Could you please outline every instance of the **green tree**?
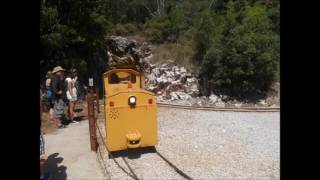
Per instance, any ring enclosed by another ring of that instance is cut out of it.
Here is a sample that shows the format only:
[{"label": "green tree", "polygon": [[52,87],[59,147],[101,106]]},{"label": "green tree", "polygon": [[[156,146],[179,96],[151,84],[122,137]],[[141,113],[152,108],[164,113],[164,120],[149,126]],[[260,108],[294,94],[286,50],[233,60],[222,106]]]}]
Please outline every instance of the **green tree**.
[{"label": "green tree", "polygon": [[[268,17],[266,7],[261,4],[256,4],[252,6],[247,5],[235,12],[234,4],[231,0],[227,6],[227,13],[225,18],[225,22],[221,25],[223,28],[221,39],[214,38],[212,45],[206,53],[201,69],[201,76],[206,80],[207,88],[217,93],[231,95],[238,98],[251,97],[254,95],[265,95],[274,79],[275,74],[279,60],[279,37],[272,29],[272,22]],[[243,16],[243,18],[239,20],[239,16]]]},{"label": "green tree", "polygon": [[170,34],[170,23],[169,19],[167,15],[159,15],[152,18],[152,19],[147,21],[145,25],[145,33],[149,40],[154,43],[161,43],[165,42],[168,38]]},{"label": "green tree", "polygon": [[213,25],[211,17],[210,12],[206,10],[207,11],[202,12],[200,16],[195,19],[195,25],[194,23],[195,28],[195,32],[193,40],[193,44],[195,53],[194,58],[196,64],[201,63],[206,52],[209,48],[211,44],[211,40],[213,28]]},{"label": "green tree", "polygon": [[177,41],[183,32],[187,30],[187,23],[185,17],[185,15],[182,9],[178,8],[175,8],[169,15],[169,24],[170,30],[169,30],[172,37],[172,38],[171,42],[172,40],[173,42]]},{"label": "green tree", "polygon": [[40,13],[40,43],[42,48],[42,52],[40,56],[41,71],[46,71],[50,69],[54,66],[59,65],[69,68],[73,67],[83,69],[83,65],[87,65],[87,71],[81,73],[84,75],[95,75],[96,68],[101,68],[100,66],[103,62],[106,64],[105,60],[100,57],[105,57],[104,51],[105,47],[104,38],[110,25],[110,24],[105,17],[104,10],[106,6],[105,1],[99,0],[86,1],[86,0],[63,0],[58,1],[48,0],[39,1],[41,6]]}]

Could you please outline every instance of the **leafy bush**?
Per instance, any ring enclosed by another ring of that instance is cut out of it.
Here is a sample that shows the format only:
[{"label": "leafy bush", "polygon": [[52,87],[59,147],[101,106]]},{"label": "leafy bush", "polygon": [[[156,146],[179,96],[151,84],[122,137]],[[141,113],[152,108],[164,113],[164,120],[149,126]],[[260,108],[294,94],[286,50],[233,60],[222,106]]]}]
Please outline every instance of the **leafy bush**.
[{"label": "leafy bush", "polygon": [[188,28],[184,12],[180,9],[176,8],[166,15],[160,15],[156,16],[146,22],[145,27],[146,31],[145,32],[147,36],[150,41],[155,43],[172,42],[176,42],[183,34]]},{"label": "leafy bush", "polygon": [[201,63],[206,52],[209,49],[211,41],[212,33],[213,26],[211,16],[209,12],[210,11],[204,11],[200,16],[195,18],[194,27],[195,25],[196,29],[195,33],[193,37],[193,48],[195,49],[195,53],[193,59],[194,59],[196,64],[197,64]]},{"label": "leafy bush", "polygon": [[147,36],[147,40],[152,42],[153,43],[160,43],[165,42],[168,38],[170,34],[169,31],[170,23],[167,15],[159,15],[147,21],[145,25],[145,35]]},{"label": "leafy bush", "polygon": [[[227,8],[227,13],[224,21],[220,25],[222,32],[222,36],[214,36],[210,44],[210,48],[206,51],[201,67],[202,86],[206,95],[212,91],[219,94],[227,94],[237,98],[246,98],[258,96],[264,96],[268,91],[271,84],[274,80],[279,62],[279,37],[276,33],[272,31],[273,26],[267,15],[265,6],[258,4],[251,6],[246,6],[237,12],[234,9],[234,3],[230,1]],[[242,18],[238,18],[241,14]]]}]

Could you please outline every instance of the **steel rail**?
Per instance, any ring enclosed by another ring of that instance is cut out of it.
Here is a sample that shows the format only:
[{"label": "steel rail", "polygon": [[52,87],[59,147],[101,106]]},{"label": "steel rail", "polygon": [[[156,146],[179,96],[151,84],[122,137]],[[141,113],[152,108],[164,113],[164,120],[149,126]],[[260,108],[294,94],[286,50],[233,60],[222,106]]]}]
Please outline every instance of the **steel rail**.
[{"label": "steel rail", "polygon": [[[140,180],[131,167],[124,157],[122,157],[123,160],[129,169],[130,172],[126,171],[114,158],[111,153],[107,150],[107,147],[104,141],[103,142],[103,137],[101,131],[99,127],[99,125],[97,125],[97,127],[99,134],[100,138],[102,138],[103,144],[111,157],[113,160],[122,171],[123,171],[129,176],[136,180]],[[186,179],[191,180],[193,179],[177,167],[162,155],[157,151],[156,150],[156,154],[163,160],[180,175]]]},{"label": "steel rail", "polygon": [[[140,180],[135,173],[132,174],[124,169],[119,163],[108,150],[106,145],[103,139],[103,138],[100,128],[97,126],[98,131],[101,138],[102,138],[103,144],[108,152],[111,158],[121,170],[129,176],[136,180]],[[133,172],[132,168],[126,163],[126,164],[131,172]]]},{"label": "steel rail", "polygon": [[192,106],[182,105],[163,103],[158,103],[156,104],[160,107],[165,107],[181,109],[198,110],[217,111],[225,111],[244,112],[279,112],[281,108],[277,107],[243,107],[239,108],[227,107],[212,107],[206,106],[202,107]]}]

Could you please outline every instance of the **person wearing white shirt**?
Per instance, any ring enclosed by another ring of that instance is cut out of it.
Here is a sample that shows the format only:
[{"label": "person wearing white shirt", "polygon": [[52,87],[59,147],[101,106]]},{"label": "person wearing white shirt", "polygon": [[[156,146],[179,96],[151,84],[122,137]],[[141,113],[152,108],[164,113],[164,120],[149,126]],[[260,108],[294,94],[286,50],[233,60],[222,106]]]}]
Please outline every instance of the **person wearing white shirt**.
[{"label": "person wearing white shirt", "polygon": [[69,102],[68,111],[69,118],[72,123],[75,123],[74,118],[76,117],[76,113],[74,112],[75,108],[75,104],[77,100],[77,89],[75,87],[75,83],[76,79],[74,77],[74,70],[72,70],[70,74],[70,76],[65,79],[67,83],[67,93],[66,91],[67,97]]}]

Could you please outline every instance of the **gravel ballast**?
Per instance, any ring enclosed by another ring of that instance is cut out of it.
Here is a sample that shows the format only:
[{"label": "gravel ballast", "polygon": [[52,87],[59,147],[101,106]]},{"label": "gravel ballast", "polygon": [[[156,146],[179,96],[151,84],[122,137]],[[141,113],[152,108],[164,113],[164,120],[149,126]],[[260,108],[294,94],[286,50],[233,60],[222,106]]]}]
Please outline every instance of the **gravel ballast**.
[{"label": "gravel ballast", "polygon": [[[163,107],[158,107],[158,133],[159,141],[156,150],[188,175],[194,179],[279,179],[280,159],[280,112],[227,112],[179,109]],[[142,179],[183,179],[154,152],[146,152],[134,157],[128,156],[128,153],[124,153],[120,156],[115,158],[126,171],[130,172],[122,158],[125,158],[137,176]],[[100,146],[103,156],[104,163],[111,179],[133,179],[120,169],[112,159],[108,159],[106,149],[102,146]],[[104,134],[104,124],[103,119],[99,119],[98,123]]]}]

